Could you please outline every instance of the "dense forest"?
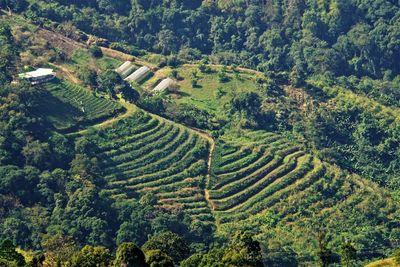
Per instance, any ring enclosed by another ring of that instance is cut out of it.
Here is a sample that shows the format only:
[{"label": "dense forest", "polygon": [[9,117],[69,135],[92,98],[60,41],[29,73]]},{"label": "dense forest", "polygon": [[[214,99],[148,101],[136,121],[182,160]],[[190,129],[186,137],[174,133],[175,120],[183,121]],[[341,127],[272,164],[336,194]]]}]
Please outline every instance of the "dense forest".
[{"label": "dense forest", "polygon": [[[115,1],[109,0],[0,0],[3,15],[0,21],[0,266],[314,266],[358,266],[373,259],[391,256],[398,249],[400,218],[400,5],[394,0],[126,0]],[[206,94],[205,77],[214,77],[220,86],[209,95],[217,100],[215,110],[198,100],[180,103],[178,97],[186,94],[175,88],[170,95],[147,93],[142,83],[130,85],[108,66],[114,62],[104,55],[100,47],[129,54],[154,66],[152,70],[170,70],[169,77]],[[49,63],[70,67],[82,83],[73,86],[61,79],[49,85],[33,86],[25,81],[15,81],[18,73],[32,65],[36,67]],[[50,31],[88,47],[70,53],[35,36],[39,29]],[[85,127],[125,113],[131,115],[115,121],[112,128],[97,129]],[[230,93],[230,82],[243,87],[249,86],[246,79],[254,70],[251,87],[237,93]],[[299,184],[291,194],[283,192],[280,199],[272,194]],[[82,112],[80,102],[97,107]],[[61,91],[66,88],[73,93],[71,99]]]}]

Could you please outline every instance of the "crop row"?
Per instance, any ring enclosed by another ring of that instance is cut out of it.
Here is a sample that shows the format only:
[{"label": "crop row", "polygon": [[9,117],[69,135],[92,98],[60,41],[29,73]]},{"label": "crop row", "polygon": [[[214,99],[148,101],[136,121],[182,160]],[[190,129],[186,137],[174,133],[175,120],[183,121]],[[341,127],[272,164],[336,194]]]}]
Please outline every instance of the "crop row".
[{"label": "crop row", "polygon": [[135,181],[129,181],[125,187],[134,190],[139,190],[148,187],[155,187],[162,186],[181,181],[188,177],[197,176],[203,174],[206,169],[206,162],[203,160],[199,160],[195,162],[188,167],[182,168],[182,167],[172,170],[166,170],[161,173],[155,173],[151,175],[135,179]]},{"label": "crop row", "polygon": [[136,184],[140,181],[139,183],[144,183],[150,181],[158,180],[159,178],[163,178],[168,176],[175,175],[181,173],[188,173],[187,177],[195,176],[201,174],[197,172],[191,172],[187,168],[195,162],[200,158],[195,156],[196,151],[202,150],[203,148],[197,145],[192,151],[192,153],[187,154],[185,157],[174,163],[166,169],[159,170],[151,174],[132,178],[126,181],[131,185],[136,183]]},{"label": "crop row", "polygon": [[143,139],[150,135],[152,135],[157,132],[163,127],[165,127],[165,123],[161,123],[157,120],[151,120],[147,123],[140,126],[142,127],[135,127],[136,131],[130,133],[126,135],[113,134],[109,133],[105,134],[107,141],[105,142],[100,142],[104,140],[100,140],[99,146],[101,151],[106,152],[112,153],[112,151],[117,151],[124,148],[124,146],[134,144],[138,141]]},{"label": "crop row", "polygon": [[270,147],[278,145],[278,144],[287,143],[287,141],[286,140],[275,135],[268,140],[264,140],[264,143],[260,144],[252,144],[251,146],[247,146],[243,147],[238,150],[223,157],[219,156],[217,152],[214,159],[215,163],[215,173],[218,174],[222,173],[224,171],[219,171],[223,168],[224,169],[229,168],[228,165],[242,160],[251,154],[253,151],[266,146]]},{"label": "crop row", "polygon": [[225,163],[221,163],[220,167],[215,170],[213,173],[217,175],[222,174],[228,172],[233,172],[239,170],[242,166],[246,166],[251,164],[253,163],[263,155],[265,151],[265,146],[261,146],[254,149],[248,153],[244,156],[242,156],[234,161],[231,161],[231,162],[227,164]]},{"label": "crop row", "polygon": [[[117,169],[121,171],[127,171],[132,170],[144,164],[152,163],[154,158],[157,154],[164,149],[171,153],[177,149],[182,143],[188,140],[188,135],[187,131],[179,131],[177,128],[171,131],[163,132],[162,136],[151,137],[152,142],[144,141],[144,143],[138,141],[135,146],[132,147],[132,150],[126,151],[111,158],[110,162],[115,164],[109,168],[110,170]],[[118,157],[119,158],[123,157],[126,160],[114,160]]]},{"label": "crop row", "polygon": [[160,170],[168,168],[172,166],[186,156],[194,147],[198,138],[187,138],[185,131],[183,135],[182,133],[182,138],[176,139],[178,141],[173,143],[163,149],[156,150],[148,154],[133,161],[129,164],[119,167],[119,171],[122,171],[127,176],[131,178],[142,175],[151,173],[156,170]]},{"label": "crop row", "polygon": [[186,168],[196,161],[200,158],[195,156],[197,153],[201,153],[205,149],[201,145],[197,145],[197,146],[193,148],[192,153],[190,153],[180,160],[172,164],[166,169],[162,170],[158,170],[148,175],[144,175],[139,177],[135,177],[130,179],[126,179],[121,181],[112,182],[112,184],[120,184],[131,185],[143,183],[156,180],[170,175],[174,175],[179,173],[188,172],[187,178],[198,174],[194,173],[190,173]]},{"label": "crop row", "polygon": [[[281,166],[273,172],[270,173],[262,179],[241,191],[231,196],[222,200],[213,201],[216,205],[218,210],[229,210],[235,208],[236,211],[240,207],[245,207],[252,206],[256,201],[260,201],[264,198],[267,191],[270,193],[277,189],[277,185],[282,187],[283,183],[278,183],[272,184],[280,178],[285,179],[291,179],[292,181],[295,179],[300,178],[308,172],[312,167],[309,158],[303,162],[301,157],[297,165],[297,158],[293,157],[288,163]],[[241,210],[246,208],[240,208]]]},{"label": "crop row", "polygon": [[[232,210],[228,212],[221,212],[218,214],[219,220],[223,223],[234,221],[243,220],[247,218],[251,215],[257,214],[267,209],[271,209],[272,206],[293,194],[297,194],[305,190],[318,181],[325,173],[325,166],[314,160],[312,171],[306,172],[301,175],[295,173],[285,176],[283,180],[278,183],[276,183],[272,186],[266,188],[256,197],[249,201],[238,209]],[[305,164],[305,168],[308,168]]]},{"label": "crop row", "polygon": [[155,193],[159,194],[170,193],[183,190],[187,188],[196,187],[200,188],[204,183],[205,176],[200,175],[196,177],[189,177],[171,184],[165,184],[157,187],[153,187],[152,190]]},{"label": "crop row", "polygon": [[289,145],[285,142],[281,142],[284,140],[282,139],[279,140],[270,144],[270,147],[266,148],[265,146],[260,146],[253,150],[256,152],[251,154],[251,155],[237,161],[236,161],[224,166],[224,172],[220,172],[219,174],[220,178],[223,178],[232,174],[234,174],[243,169],[249,166],[251,166],[257,163],[258,165],[262,160],[262,156],[265,155],[269,154],[275,151],[279,151],[280,148],[287,148],[288,146]]},{"label": "crop row", "polygon": [[49,85],[48,88],[51,92],[53,94],[59,98],[65,100],[72,105],[80,109],[83,108],[86,114],[91,117],[101,117],[102,114],[109,114],[121,109],[121,106],[116,102],[102,98],[97,97],[92,94],[85,89],[78,86],[67,84],[62,84],[58,85]]},{"label": "crop row", "polygon": [[[141,142],[137,142],[135,149],[122,153],[110,158],[105,159],[105,163],[108,162],[112,165],[115,166],[120,164],[126,162],[133,160],[154,150],[162,147],[171,142],[183,133],[180,130],[180,128],[175,128],[166,127],[165,131],[163,130],[164,135],[162,137],[158,136],[153,137],[146,141]],[[108,169],[113,170],[113,168],[111,167]]]},{"label": "crop row", "polygon": [[216,200],[219,199],[230,197],[251,186],[257,185],[258,182],[272,173],[282,170],[284,167],[288,170],[295,167],[296,163],[296,159],[305,153],[301,151],[297,151],[284,157],[276,155],[270,162],[255,172],[248,176],[243,177],[232,182],[228,184],[217,190],[210,190],[210,194],[212,198]]},{"label": "crop row", "polygon": [[275,148],[272,148],[266,152],[266,154],[258,160],[249,166],[245,166],[241,169],[235,172],[218,176],[218,183],[212,187],[213,190],[217,190],[222,188],[230,183],[234,182],[249,176],[255,175],[260,172],[260,168],[262,170],[268,167],[268,163],[272,161],[276,156],[284,157],[299,150],[295,147],[286,148],[282,150],[278,147]]}]

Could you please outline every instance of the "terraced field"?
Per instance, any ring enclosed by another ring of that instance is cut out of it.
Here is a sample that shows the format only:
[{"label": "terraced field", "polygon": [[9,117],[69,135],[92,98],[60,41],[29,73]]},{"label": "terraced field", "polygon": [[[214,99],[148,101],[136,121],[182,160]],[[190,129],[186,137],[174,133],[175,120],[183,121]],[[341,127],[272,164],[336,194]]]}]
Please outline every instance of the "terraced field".
[{"label": "terraced field", "polygon": [[98,122],[117,114],[123,111],[124,109],[118,102],[96,96],[88,90],[79,86],[71,84],[67,82],[62,82],[57,80],[44,86],[47,90],[47,91],[42,100],[42,104],[39,111],[47,116],[48,120],[59,130],[67,130]]},{"label": "terraced field", "polygon": [[213,158],[213,170],[208,188],[213,213],[220,230],[227,232],[231,232],[239,228],[256,229],[266,224],[267,217],[274,213],[274,219],[283,227],[299,222],[305,218],[316,216],[322,218],[339,217],[338,212],[343,213],[355,208],[367,199],[384,199],[382,192],[369,183],[357,176],[344,173],[339,168],[323,162],[307,153],[299,146],[274,134],[268,133],[243,133],[238,137],[224,137],[217,145],[217,149]]},{"label": "terraced field", "polygon": [[193,218],[197,218],[205,222],[212,221],[211,213],[204,195],[205,178],[207,171],[207,160],[209,148],[209,142],[195,132],[184,127],[146,114],[142,112],[137,112],[132,117],[117,122],[113,127],[100,130],[91,136],[98,148],[97,154],[99,158],[107,181],[106,192],[119,199],[137,197],[141,194],[151,192],[158,196],[159,201],[158,206],[167,209],[182,209]]}]

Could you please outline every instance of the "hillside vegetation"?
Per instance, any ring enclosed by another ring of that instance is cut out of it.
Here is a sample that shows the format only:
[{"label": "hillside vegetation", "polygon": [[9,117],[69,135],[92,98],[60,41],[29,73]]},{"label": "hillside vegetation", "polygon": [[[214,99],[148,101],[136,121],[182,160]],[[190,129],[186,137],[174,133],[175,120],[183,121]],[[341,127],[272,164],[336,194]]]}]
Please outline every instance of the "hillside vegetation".
[{"label": "hillside vegetation", "polygon": [[[1,15],[0,22],[0,266],[172,266],[195,267],[226,266],[235,267],[286,266],[360,266],[372,261],[397,255],[400,224],[400,120],[399,18],[399,2],[383,0],[283,0],[263,1],[103,0],[78,1],[66,0],[0,0]],[[18,73],[37,67],[51,67],[57,71],[57,79],[35,87],[18,78]],[[132,61],[132,72],[143,66],[149,67],[150,73],[141,81],[129,83],[114,70],[127,60]],[[157,92],[152,90],[166,78],[173,82],[167,89]]]}]

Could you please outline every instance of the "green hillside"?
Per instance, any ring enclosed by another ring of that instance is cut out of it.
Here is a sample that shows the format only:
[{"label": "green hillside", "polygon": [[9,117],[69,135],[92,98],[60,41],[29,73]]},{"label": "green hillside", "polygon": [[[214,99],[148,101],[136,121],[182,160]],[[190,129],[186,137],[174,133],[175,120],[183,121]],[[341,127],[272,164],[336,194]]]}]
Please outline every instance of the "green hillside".
[{"label": "green hillside", "polygon": [[[214,1],[192,0],[99,0],[83,1],[61,0],[0,0],[0,266],[21,267],[58,266],[67,267],[156,267],[365,266],[396,265],[400,235],[400,44],[400,5],[395,0],[226,0]],[[20,78],[19,73],[43,67],[55,69],[57,79],[35,86]],[[146,77],[130,83],[125,78],[143,66],[148,67]],[[115,70],[127,61],[129,68],[122,74]],[[169,87],[154,90],[167,82]]]},{"label": "green hillside", "polygon": [[60,81],[57,80],[45,86],[45,88],[49,93],[44,94],[40,104],[39,111],[53,124],[55,128],[62,131],[79,128],[85,126],[96,123],[123,112],[124,108],[116,101],[98,97],[87,89],[77,85],[74,85],[68,82]]}]

